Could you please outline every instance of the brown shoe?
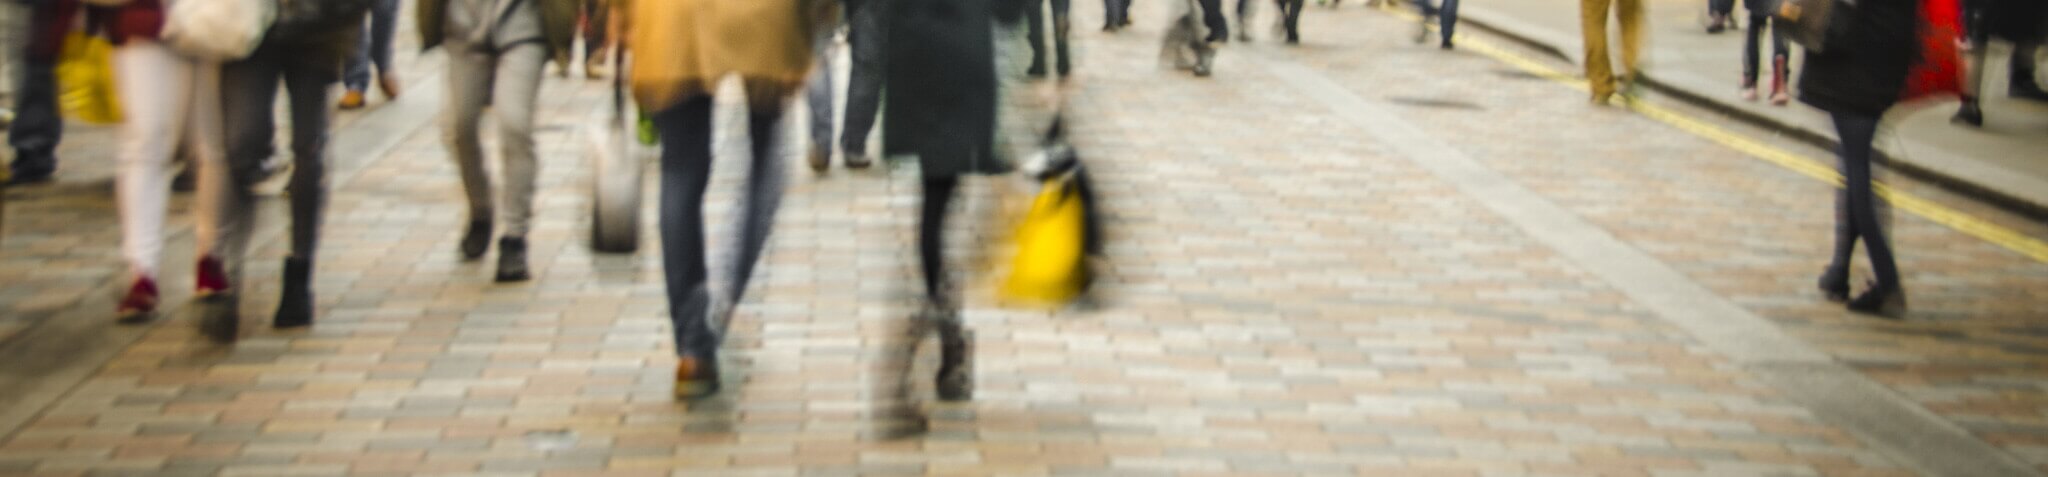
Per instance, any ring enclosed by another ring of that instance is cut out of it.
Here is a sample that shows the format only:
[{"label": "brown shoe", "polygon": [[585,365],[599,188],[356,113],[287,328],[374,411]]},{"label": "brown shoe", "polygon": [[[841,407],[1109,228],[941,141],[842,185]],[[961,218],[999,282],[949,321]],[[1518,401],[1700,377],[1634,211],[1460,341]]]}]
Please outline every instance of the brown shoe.
[{"label": "brown shoe", "polygon": [[401,93],[401,86],[399,78],[394,74],[387,73],[379,75],[378,82],[378,86],[387,99],[397,99]]},{"label": "brown shoe", "polygon": [[715,394],[720,386],[715,356],[706,356],[681,357],[678,363],[673,390],[673,395],[676,400],[685,401],[701,399]]},{"label": "brown shoe", "polygon": [[807,159],[808,164],[813,171],[821,173],[825,172],[829,169],[830,161],[830,156],[829,149],[820,147],[814,147],[808,152]]},{"label": "brown shoe", "polygon": [[338,104],[338,107],[343,110],[354,110],[363,108],[366,103],[365,93],[358,91],[350,90],[345,92]]}]

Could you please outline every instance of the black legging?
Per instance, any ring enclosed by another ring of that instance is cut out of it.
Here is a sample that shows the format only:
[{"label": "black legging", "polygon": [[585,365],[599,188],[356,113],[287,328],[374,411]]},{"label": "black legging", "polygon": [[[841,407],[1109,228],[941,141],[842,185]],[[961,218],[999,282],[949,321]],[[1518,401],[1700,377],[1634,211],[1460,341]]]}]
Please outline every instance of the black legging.
[{"label": "black legging", "polygon": [[1858,239],[1864,243],[1875,272],[1879,288],[1895,289],[1899,283],[1899,275],[1891,249],[1883,232],[1878,209],[1879,204],[1874,193],[1872,164],[1873,143],[1879,122],[1879,118],[1838,112],[1831,114],[1841,142],[1838,152],[1846,185],[1837,197],[1838,211],[1834,251],[1830,267],[1837,270],[1847,270]]},{"label": "black legging", "polygon": [[947,209],[956,193],[960,181],[958,176],[943,176],[939,177],[926,177],[923,181],[923,197],[919,227],[918,249],[925,282],[927,297],[934,303],[946,303],[944,280],[943,232]]},{"label": "black legging", "polygon": [[1222,41],[1229,38],[1229,28],[1227,19],[1222,7],[1222,0],[1197,0],[1203,10],[1202,14],[1203,22],[1209,28],[1209,33],[1205,40],[1211,42]]}]

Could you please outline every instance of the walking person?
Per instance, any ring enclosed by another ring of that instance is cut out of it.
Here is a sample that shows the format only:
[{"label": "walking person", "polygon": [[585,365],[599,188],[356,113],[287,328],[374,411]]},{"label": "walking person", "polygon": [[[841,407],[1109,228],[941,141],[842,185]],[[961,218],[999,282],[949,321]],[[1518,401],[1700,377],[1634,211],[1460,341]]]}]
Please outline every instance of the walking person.
[{"label": "walking person", "polygon": [[362,108],[366,103],[367,91],[374,69],[378,87],[388,100],[395,100],[401,92],[400,80],[394,68],[392,46],[397,27],[399,9],[401,0],[373,0],[369,12],[368,22],[363,26],[359,41],[348,58],[343,80],[345,90],[338,105],[340,109],[349,110]]},{"label": "walking person", "polygon": [[[577,0],[419,0],[418,25],[424,50],[445,45],[449,64],[447,98],[442,124],[446,145],[460,171],[469,207],[469,224],[458,249],[465,260],[477,260],[489,251],[496,213],[502,212],[503,227],[498,252],[497,283],[529,280],[527,235],[531,225],[538,167],[533,137],[535,106],[546,61],[567,58],[577,17]],[[495,201],[478,130],[487,104],[496,116],[501,152],[503,191]]]},{"label": "walking person", "polygon": [[581,0],[581,20],[578,25],[583,43],[585,75],[589,79],[603,79],[610,73],[606,65],[610,57],[609,52],[613,45],[609,34],[610,26],[610,0]]},{"label": "walking person", "polygon": [[[1718,34],[1733,26],[1733,12],[1736,0],[1708,0],[1708,4],[1706,32],[1710,34]],[[1752,22],[1752,29],[1756,23]],[[1752,7],[1752,12],[1757,11]]]},{"label": "walking person", "polygon": [[1455,28],[1458,18],[1458,9],[1460,0],[1440,0],[1440,5],[1432,5],[1430,0],[1414,0],[1421,14],[1421,24],[1415,40],[1416,44],[1426,42],[1428,31],[1427,25],[1434,19],[1439,25],[1440,40],[1439,47],[1444,50],[1454,49],[1454,41]]},{"label": "walking person", "polygon": [[1280,16],[1276,30],[1280,33],[1284,33],[1286,43],[1290,45],[1296,45],[1300,44],[1299,25],[1299,19],[1306,0],[1276,0],[1276,7],[1280,9]]},{"label": "walking person", "polygon": [[[1832,47],[1823,52],[1808,52],[1800,79],[1800,100],[1830,114],[1841,140],[1837,151],[1846,186],[1837,193],[1837,218],[1833,255],[1819,280],[1819,288],[1829,300],[1846,301],[1849,311],[1895,316],[1905,310],[1905,295],[1895,258],[1882,226],[1880,200],[1873,191],[1873,142],[1882,116],[1901,98],[1916,50],[1917,1],[1913,0],[1860,0],[1851,14],[1833,21],[1847,22],[1841,41],[1829,40]],[[1857,242],[1863,243],[1877,277],[1863,293],[1850,299],[1850,264]]]},{"label": "walking person", "polygon": [[1131,25],[1130,16],[1130,9],[1135,0],[1104,0],[1105,18],[1104,32],[1116,32]]},{"label": "walking person", "polygon": [[276,121],[273,108],[280,84],[284,87],[290,110],[292,169],[290,180],[290,254],[283,263],[283,290],[272,324],[279,329],[305,327],[314,321],[312,273],[327,196],[326,161],[331,86],[340,80],[347,61],[360,45],[365,15],[383,0],[331,0],[309,7],[284,11],[250,56],[221,66],[222,111],[227,143],[225,161],[204,164],[200,171],[201,191],[198,232],[200,289],[207,294],[202,299],[201,331],[216,342],[233,342],[239,331],[238,301],[248,243],[255,227],[257,199],[251,188],[268,177],[264,164],[273,156]]},{"label": "walking person", "polygon": [[1740,93],[1744,100],[1755,101],[1759,98],[1758,85],[1761,39],[1768,28],[1772,47],[1771,66],[1772,70],[1770,102],[1774,105],[1783,106],[1789,103],[1791,96],[1788,86],[1789,64],[1789,45],[1780,24],[1771,15],[1778,9],[1779,0],[1744,0],[1749,14],[1749,25],[1743,59],[1743,72]]},{"label": "walking person", "polygon": [[14,160],[9,165],[11,174],[6,180],[7,186],[42,183],[52,180],[57,166],[56,149],[62,139],[64,124],[58,108],[55,68],[61,48],[65,27],[78,8],[75,2],[55,0],[28,0],[29,30],[23,35],[21,71],[19,76],[6,80],[18,80],[15,96],[15,116],[8,129],[9,146],[15,150]]},{"label": "walking person", "polygon": [[[1639,55],[1643,29],[1643,15],[1642,0],[1580,0],[1582,28],[1584,40],[1586,71],[1592,102],[1597,105],[1605,105],[1618,91],[1631,92],[1636,84],[1639,65]],[[1610,10],[1617,19],[1621,32],[1621,51],[1623,71],[1618,79],[1611,64],[1607,36]]]},{"label": "walking person", "polygon": [[[115,193],[122,224],[124,254],[129,266],[130,284],[115,308],[119,323],[134,324],[153,320],[160,298],[157,279],[160,274],[165,222],[171,189],[172,160],[182,144],[185,152],[197,160],[191,166],[203,169],[221,164],[221,109],[218,63],[184,56],[158,41],[166,8],[162,0],[133,0],[116,7],[98,7],[94,25],[115,45],[112,57],[116,94],[124,111],[117,135]],[[201,266],[197,294],[203,296],[222,290],[214,288],[222,283],[207,276],[209,267]],[[60,8],[76,12],[74,1],[60,0]],[[202,197],[216,193],[202,187]],[[58,18],[67,25],[70,18]]]},{"label": "walking person", "polygon": [[[829,22],[832,4],[821,0],[750,0],[743,2],[715,2],[711,0],[638,0],[629,3],[627,45],[636,53],[629,83],[640,109],[649,112],[662,143],[659,204],[664,273],[678,361],[673,394],[679,400],[703,398],[719,391],[718,332],[713,322],[725,322],[733,305],[742,299],[755,265],[762,254],[781,197],[778,124],[790,98],[802,88],[813,62],[813,41]],[[710,291],[705,253],[704,198],[712,168],[713,96],[718,79],[736,74],[746,86],[751,153],[737,253],[726,292],[716,298]]]},{"label": "walking person", "polygon": [[1068,40],[1070,0],[1026,0],[1027,7],[1025,11],[1028,28],[1028,42],[1031,52],[1031,63],[1026,75],[1036,78],[1044,78],[1048,76],[1045,47],[1046,39],[1044,3],[1050,3],[1053,27],[1050,40],[1053,46],[1055,61],[1055,71],[1059,77],[1069,76],[1071,68]]},{"label": "walking person", "polygon": [[1196,77],[1206,77],[1212,74],[1213,60],[1217,49],[1229,39],[1228,26],[1220,12],[1221,0],[1168,0],[1173,2],[1168,28],[1162,38],[1161,60],[1179,70],[1191,71]]}]

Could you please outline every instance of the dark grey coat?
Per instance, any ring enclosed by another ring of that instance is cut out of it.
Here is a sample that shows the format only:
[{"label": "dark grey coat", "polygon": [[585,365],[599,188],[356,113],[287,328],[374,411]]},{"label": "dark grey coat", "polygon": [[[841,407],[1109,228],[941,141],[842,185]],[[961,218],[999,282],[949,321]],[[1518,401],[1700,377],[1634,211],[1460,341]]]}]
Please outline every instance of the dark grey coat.
[{"label": "dark grey coat", "polygon": [[1005,173],[1009,168],[995,153],[998,93],[992,27],[992,0],[891,0],[886,51],[884,137],[886,155],[916,155],[923,175],[928,177]]}]

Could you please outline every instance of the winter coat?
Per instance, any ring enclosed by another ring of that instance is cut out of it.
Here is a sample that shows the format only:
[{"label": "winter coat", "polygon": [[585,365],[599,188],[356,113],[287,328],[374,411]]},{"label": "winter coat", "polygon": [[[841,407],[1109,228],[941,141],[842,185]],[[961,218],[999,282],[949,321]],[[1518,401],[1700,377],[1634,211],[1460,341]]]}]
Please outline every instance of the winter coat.
[{"label": "winter coat", "polygon": [[886,46],[885,83],[889,92],[885,97],[884,147],[888,155],[917,155],[921,173],[928,177],[1006,172],[1007,166],[994,152],[998,100],[991,0],[894,0]]},{"label": "winter coat", "polygon": [[751,105],[757,108],[780,108],[790,95],[802,88],[813,63],[814,37],[837,23],[838,3],[826,0],[636,0],[628,5],[626,43],[633,53],[630,82],[636,101],[646,111],[661,111],[689,99],[713,94],[720,78],[735,74],[742,80]]},{"label": "winter coat", "polygon": [[1807,55],[1799,84],[1800,100],[1825,111],[1875,117],[1880,116],[1900,99],[1911,66],[1917,59],[1918,0],[1859,0],[1847,16],[1836,21],[1852,21],[1844,39],[1824,53]]},{"label": "winter coat", "polygon": [[[532,2],[541,18],[544,40],[550,51],[550,58],[559,59],[568,58],[580,16],[579,0],[521,0]],[[417,5],[416,26],[421,36],[421,50],[431,49],[442,44],[447,38],[447,14],[450,0],[419,0]]]}]

